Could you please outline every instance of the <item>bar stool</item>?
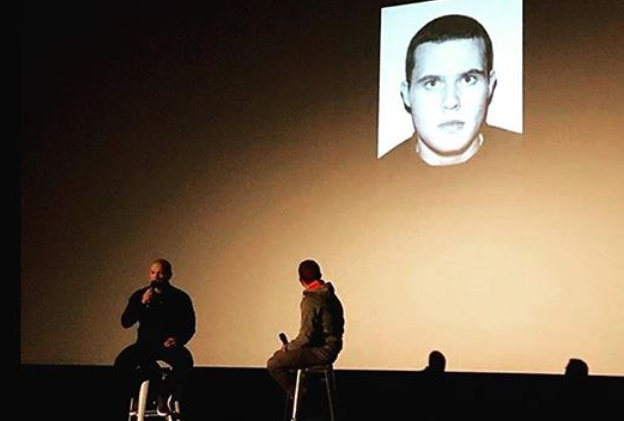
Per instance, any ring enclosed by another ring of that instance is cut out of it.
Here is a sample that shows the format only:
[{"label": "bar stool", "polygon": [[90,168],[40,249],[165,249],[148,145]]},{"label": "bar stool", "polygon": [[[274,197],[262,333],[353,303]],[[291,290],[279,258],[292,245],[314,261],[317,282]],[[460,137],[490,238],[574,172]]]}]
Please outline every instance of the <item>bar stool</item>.
[{"label": "bar stool", "polygon": [[320,376],[320,379],[325,382],[327,397],[327,404],[330,417],[330,421],[336,421],[335,395],[336,387],[334,373],[332,364],[327,364],[298,369],[296,376],[296,382],[290,421],[298,421],[299,412],[304,395],[301,391],[305,388],[303,384],[306,379],[311,376]]},{"label": "bar stool", "polygon": [[[156,408],[155,401],[148,405],[148,400],[150,381],[149,377],[143,380],[139,388],[138,403],[135,408],[134,401],[136,397],[131,396],[128,421],[144,421],[145,418],[152,417],[159,417],[164,418],[168,421],[181,421],[180,412],[180,403],[178,398],[171,394],[167,400],[167,405],[169,409],[169,414],[159,414]],[[173,368],[166,362],[161,360],[156,360],[160,374],[160,379],[163,383]]]}]

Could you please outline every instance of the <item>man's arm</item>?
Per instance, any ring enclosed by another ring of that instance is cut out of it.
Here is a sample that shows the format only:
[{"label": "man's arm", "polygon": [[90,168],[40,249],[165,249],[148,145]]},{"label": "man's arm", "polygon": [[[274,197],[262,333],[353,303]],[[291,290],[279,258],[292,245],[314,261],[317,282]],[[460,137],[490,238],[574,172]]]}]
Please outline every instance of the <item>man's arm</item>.
[{"label": "man's arm", "polygon": [[196,331],[196,318],[192,301],[189,295],[183,292],[180,299],[179,330],[177,333],[176,344],[183,347],[194,335]]},{"label": "man's arm", "polygon": [[121,317],[121,325],[125,328],[129,328],[139,321],[140,315],[143,310],[144,305],[142,303],[141,298],[143,294],[143,289],[141,289],[132,294],[123,313]]},{"label": "man's arm", "polygon": [[316,302],[309,296],[303,299],[301,303],[301,323],[299,332],[296,338],[294,339],[285,346],[285,350],[288,351],[301,348],[308,346],[313,341],[315,327],[314,323],[317,307]]}]

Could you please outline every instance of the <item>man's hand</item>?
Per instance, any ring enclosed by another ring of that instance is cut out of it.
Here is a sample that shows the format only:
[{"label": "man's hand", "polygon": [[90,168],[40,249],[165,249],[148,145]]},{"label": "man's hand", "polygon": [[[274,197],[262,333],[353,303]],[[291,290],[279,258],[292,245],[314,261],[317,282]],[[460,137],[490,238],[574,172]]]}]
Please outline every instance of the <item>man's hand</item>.
[{"label": "man's hand", "polygon": [[175,347],[177,345],[176,340],[174,337],[169,337],[165,340],[164,345],[164,347],[167,348]]},{"label": "man's hand", "polygon": [[147,305],[151,303],[154,298],[156,298],[156,295],[160,295],[162,292],[159,285],[153,281],[152,280],[150,287],[146,289],[142,296],[141,300],[142,304]]},{"label": "man's hand", "polygon": [[147,288],[143,294],[141,299],[141,303],[145,305],[149,304],[151,300],[154,293],[153,288]]}]

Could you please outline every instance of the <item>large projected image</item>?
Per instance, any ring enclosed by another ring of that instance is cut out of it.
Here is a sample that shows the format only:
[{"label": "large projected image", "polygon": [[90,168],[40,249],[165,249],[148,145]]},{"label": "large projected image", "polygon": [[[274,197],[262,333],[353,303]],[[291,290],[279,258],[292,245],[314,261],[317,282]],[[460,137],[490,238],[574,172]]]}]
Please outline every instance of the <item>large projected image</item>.
[{"label": "large projected image", "polygon": [[360,370],[421,370],[434,349],[443,355],[448,372],[562,373],[570,358],[584,360],[591,374],[624,375],[624,258],[624,115],[622,82],[612,75],[624,62],[623,1],[565,2],[554,0],[446,0],[397,3],[389,0],[281,2],[280,7],[258,0],[242,0],[213,6],[209,1],[164,6],[153,2],[80,6],[46,3],[25,5],[23,72],[23,153],[20,176],[21,234],[21,362],[27,364],[111,365],[137,339],[137,319],[121,317],[161,297],[149,271],[155,258],[163,258],[172,265],[169,283],[190,296],[195,320],[176,334],[163,333],[168,344],[184,344],[197,367],[264,367],[280,346],[279,332],[296,339],[300,328],[302,291],[298,263],[314,259],[342,305],[344,325],[336,368]]},{"label": "large projected image", "polygon": [[[474,156],[486,140],[484,125],[488,116],[489,126],[505,127],[522,132],[522,1],[489,0],[485,1],[460,1],[430,2],[384,8],[382,12],[380,67],[380,99],[378,149],[378,158],[383,156],[414,133],[415,143],[412,147],[426,164],[438,166],[451,165],[465,162]],[[399,79],[402,104],[411,117],[411,130],[401,123],[405,119],[399,108]],[[502,76],[500,95],[497,73],[498,67]],[[498,136],[490,128],[487,141]],[[490,31],[497,36],[494,42],[491,37]],[[480,21],[487,22],[489,32]],[[422,25],[423,19],[431,20]],[[492,112],[487,113],[491,103]]]}]

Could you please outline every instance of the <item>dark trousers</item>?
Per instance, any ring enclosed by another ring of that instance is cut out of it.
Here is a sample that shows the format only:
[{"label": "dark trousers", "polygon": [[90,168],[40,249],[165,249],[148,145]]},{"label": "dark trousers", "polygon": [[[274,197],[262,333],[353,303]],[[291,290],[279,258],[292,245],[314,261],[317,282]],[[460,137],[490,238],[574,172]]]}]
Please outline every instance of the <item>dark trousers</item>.
[{"label": "dark trousers", "polygon": [[339,350],[331,347],[306,347],[287,351],[280,350],[276,351],[267,363],[267,368],[270,374],[282,389],[291,397],[294,395],[296,380],[296,370],[300,368],[306,368],[312,366],[330,364],[336,360]]},{"label": "dark trousers", "polygon": [[[114,365],[121,393],[128,397],[137,392],[140,383],[146,379],[154,380],[160,387],[160,392],[164,394],[175,393],[179,399],[184,384],[189,375],[194,364],[192,355],[187,348],[178,346],[169,348],[161,347],[151,347],[136,343],[124,349],[116,358]],[[155,361],[161,360],[173,367],[164,384],[160,383],[160,369]]]}]

